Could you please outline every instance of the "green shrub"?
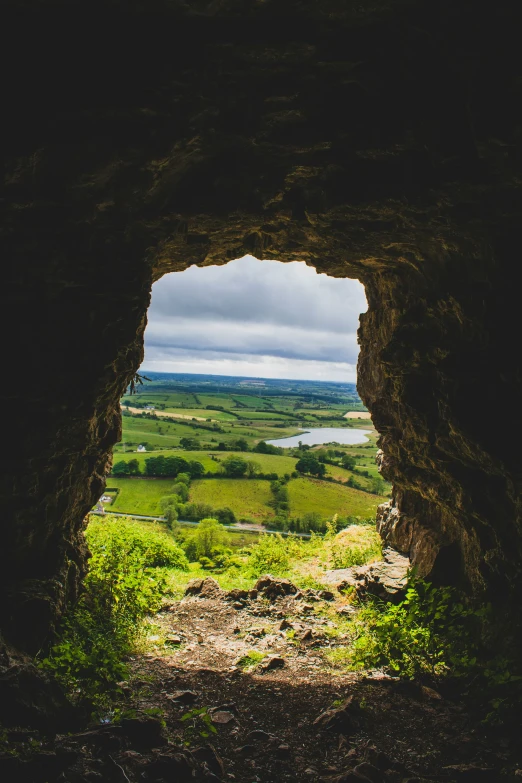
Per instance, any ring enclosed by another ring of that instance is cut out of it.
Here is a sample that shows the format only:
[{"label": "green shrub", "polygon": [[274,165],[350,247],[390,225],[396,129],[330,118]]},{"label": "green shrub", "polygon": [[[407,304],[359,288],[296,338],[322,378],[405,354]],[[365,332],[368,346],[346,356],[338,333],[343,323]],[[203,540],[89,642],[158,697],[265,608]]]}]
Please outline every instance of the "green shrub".
[{"label": "green shrub", "polygon": [[152,568],[162,567],[175,568],[182,570],[188,570],[188,563],[179,545],[166,533],[157,527],[152,526],[148,529],[143,525],[126,519],[110,518],[103,520],[96,520],[90,523],[85,534],[92,556],[89,566],[91,571],[96,568],[110,569],[113,564],[116,568],[119,554],[138,552],[143,556],[145,566]]},{"label": "green shrub", "polygon": [[427,675],[431,678],[449,677],[458,682],[484,718],[484,722],[494,724],[512,723],[519,715],[522,698],[522,674],[519,657],[518,629],[504,629],[504,655],[495,654],[495,639],[499,632],[489,604],[475,607],[466,604],[456,589],[449,587],[434,587],[430,582],[411,581],[404,600],[398,605],[383,604],[375,601],[367,603],[354,622],[355,634],[354,645],[344,660],[353,668],[383,667],[401,676],[409,678]]},{"label": "green shrub", "polygon": [[198,557],[213,558],[214,555],[223,550],[228,542],[228,535],[223,525],[219,523],[217,519],[211,518],[207,518],[200,521],[194,535]]},{"label": "green shrub", "polygon": [[84,593],[77,605],[64,620],[60,639],[40,665],[54,672],[76,701],[101,707],[118,691],[117,682],[125,678],[126,670],[124,659],[134,648],[142,631],[142,622],[145,616],[158,610],[166,587],[165,567],[185,569],[189,566],[182,550],[168,536],[153,528],[147,530],[138,524],[126,519],[107,519],[92,521],[85,533],[91,552]]},{"label": "green shrub", "polygon": [[435,588],[430,582],[413,581],[407,590],[405,599],[397,605],[370,601],[361,610],[355,622],[357,632],[352,651],[352,662],[355,668],[384,667],[401,676],[411,678],[425,674],[435,677],[449,674],[458,677],[466,675],[477,665],[477,641],[480,637],[480,623],[481,613],[466,607],[459,599],[455,590],[450,587]]},{"label": "green shrub", "polygon": [[203,568],[207,570],[213,570],[216,566],[215,562],[209,558],[204,556],[200,556],[198,561],[202,567]]},{"label": "green shrub", "polygon": [[264,573],[269,572],[275,575],[284,573],[289,569],[290,563],[289,553],[287,543],[280,534],[273,535],[267,534],[261,534],[258,541],[252,548],[250,556],[249,565],[250,570],[254,576],[258,576]]}]

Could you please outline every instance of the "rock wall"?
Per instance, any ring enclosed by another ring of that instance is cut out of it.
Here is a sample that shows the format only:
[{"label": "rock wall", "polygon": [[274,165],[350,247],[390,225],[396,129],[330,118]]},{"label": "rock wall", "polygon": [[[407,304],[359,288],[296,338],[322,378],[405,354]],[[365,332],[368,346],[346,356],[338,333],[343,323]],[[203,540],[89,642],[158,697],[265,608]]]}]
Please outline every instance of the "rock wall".
[{"label": "rock wall", "polygon": [[462,0],[438,3],[386,0],[366,5],[334,0],[243,0],[116,3],[34,3],[4,3],[10,39],[2,53],[4,73],[16,71],[5,92],[2,256],[9,261],[2,294],[7,348],[1,392],[9,426],[1,481],[0,624],[10,642],[34,652],[45,642],[63,607],[77,595],[85,565],[82,521],[104,485],[112,446],[120,436],[119,398],[142,359],[143,333],[152,280],[190,265],[221,264],[247,253],[283,261],[300,260],[334,276],[358,277],[366,285],[369,307],[360,328],[359,388],[381,435],[383,473],[395,486],[392,508],[380,511],[379,526],[388,543],[411,555],[420,572],[516,601],[520,586],[520,356],[513,341],[519,331],[515,279],[521,213],[522,72],[513,3],[499,2],[480,9]]}]

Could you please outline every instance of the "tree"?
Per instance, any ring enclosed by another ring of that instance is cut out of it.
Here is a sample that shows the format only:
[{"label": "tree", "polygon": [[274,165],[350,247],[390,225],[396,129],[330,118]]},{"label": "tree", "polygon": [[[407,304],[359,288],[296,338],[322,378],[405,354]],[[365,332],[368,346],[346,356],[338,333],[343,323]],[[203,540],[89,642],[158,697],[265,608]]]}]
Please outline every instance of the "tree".
[{"label": "tree", "polygon": [[385,494],[385,483],[381,476],[378,476],[373,478],[370,485],[370,489],[372,493],[377,495],[381,495]]},{"label": "tree", "polygon": [[253,477],[258,473],[260,472],[261,468],[260,464],[253,460],[248,460],[247,463],[247,475],[252,478]]},{"label": "tree", "polygon": [[200,450],[201,446],[200,441],[193,437],[183,437],[180,441],[180,445],[183,449],[188,450]]},{"label": "tree", "polygon": [[298,460],[295,467],[301,473],[306,473],[320,477],[325,475],[326,471],[325,465],[321,463],[311,454],[306,454]]},{"label": "tree", "polygon": [[169,494],[159,499],[159,504],[163,512],[170,506],[176,506],[180,503],[180,499],[179,495],[175,494]]},{"label": "tree", "polygon": [[348,470],[352,470],[354,469],[356,465],[356,461],[354,457],[350,455],[344,455],[341,461],[342,467]]},{"label": "tree", "polygon": [[180,482],[176,482],[172,489],[173,493],[178,496],[181,502],[187,502],[189,498],[189,490],[187,484]]},{"label": "tree", "polygon": [[186,503],[180,511],[183,517],[191,521],[197,521],[209,517],[213,512],[213,508],[209,504],[201,503]]},{"label": "tree", "polygon": [[271,444],[268,444],[264,441],[260,441],[252,450],[259,453],[266,454],[281,455],[284,453],[282,447],[277,447]]},{"label": "tree", "polygon": [[178,456],[170,456],[165,459],[164,475],[169,476],[176,477],[180,472],[188,469],[188,462],[184,459]]},{"label": "tree", "polygon": [[170,505],[166,507],[164,513],[164,517],[166,521],[168,528],[172,530],[173,529],[178,518],[178,513],[177,509],[174,505]]},{"label": "tree", "polygon": [[215,516],[221,524],[225,525],[229,525],[236,524],[237,520],[233,511],[230,508],[226,507],[224,508],[215,510]]},{"label": "tree", "polygon": [[128,462],[128,469],[129,475],[140,475],[140,466],[138,460],[135,458]]},{"label": "tree", "polygon": [[197,478],[203,475],[205,471],[203,466],[200,462],[196,461],[190,461],[188,465],[188,471],[192,478]]},{"label": "tree", "polygon": [[195,533],[195,538],[197,553],[198,557],[206,557],[210,558],[215,551],[223,548],[227,541],[227,534],[224,528],[216,518],[207,518],[201,520]]},{"label": "tree", "polygon": [[161,455],[157,457],[152,457],[145,460],[145,471],[146,475],[155,476],[164,476],[166,468],[166,460],[165,456]]},{"label": "tree", "polygon": [[311,531],[318,531],[324,529],[325,525],[320,514],[317,512],[306,512],[303,516],[300,528],[302,532],[308,533]]},{"label": "tree", "polygon": [[247,461],[241,457],[231,455],[223,461],[222,465],[226,475],[232,477],[243,477],[247,471],[248,465]]},{"label": "tree", "polygon": [[[191,477],[189,473],[187,472],[181,472],[183,473],[178,473],[177,477],[176,475],[177,482],[186,484],[188,486],[190,483]],[[184,459],[183,462],[185,462]]]},{"label": "tree", "polygon": [[129,475],[129,470],[127,461],[121,460],[114,464],[112,468],[112,474],[115,476],[125,476]]},{"label": "tree", "polygon": [[231,445],[241,451],[248,451],[248,443],[245,438],[240,438],[236,440]]}]

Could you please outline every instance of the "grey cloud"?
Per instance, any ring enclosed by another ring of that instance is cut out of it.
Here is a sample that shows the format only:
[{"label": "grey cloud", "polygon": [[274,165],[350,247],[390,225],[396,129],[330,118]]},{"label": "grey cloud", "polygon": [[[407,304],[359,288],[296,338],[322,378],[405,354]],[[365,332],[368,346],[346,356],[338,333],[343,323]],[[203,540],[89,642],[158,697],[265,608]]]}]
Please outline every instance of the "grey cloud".
[{"label": "grey cloud", "polygon": [[367,309],[362,285],[354,280],[330,278],[299,262],[282,264],[276,261],[259,261],[249,256],[220,267],[192,267],[185,271],[167,276],[154,285],[151,312],[156,316],[165,315],[183,317],[199,316],[214,320],[302,325],[308,329],[356,331],[359,313]]},{"label": "grey cloud", "polygon": [[321,331],[309,331],[302,327],[295,327],[233,322],[220,323],[207,320],[192,321],[188,319],[167,318],[152,324],[147,333],[147,347],[167,347],[197,350],[211,350],[215,352],[260,354],[292,358],[311,359],[325,361],[344,361],[355,363],[357,356],[356,334]]},{"label": "grey cloud", "polygon": [[[202,368],[212,365],[214,373],[226,367],[229,375],[233,367],[260,367],[268,377],[306,377],[305,363],[309,362],[310,377],[326,377],[328,364],[337,376],[353,375],[358,352],[356,333],[360,312],[367,309],[363,286],[354,280],[329,278],[302,264],[292,263],[263,262],[247,257],[222,267],[190,268],[184,272],[166,276],[154,285],[145,342],[145,367],[175,372],[199,361]],[[193,372],[211,372],[209,368]],[[271,375],[285,371],[286,375]]]}]

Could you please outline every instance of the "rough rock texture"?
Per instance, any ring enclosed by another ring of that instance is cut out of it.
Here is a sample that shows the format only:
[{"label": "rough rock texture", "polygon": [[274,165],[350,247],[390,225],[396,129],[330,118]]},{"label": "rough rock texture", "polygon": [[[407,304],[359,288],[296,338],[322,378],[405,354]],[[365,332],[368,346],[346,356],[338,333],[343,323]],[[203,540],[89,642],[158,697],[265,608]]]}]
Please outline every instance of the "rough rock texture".
[{"label": "rough rock texture", "polygon": [[7,260],[2,291],[8,349],[4,357],[3,410],[12,412],[13,434],[4,437],[7,459],[2,474],[0,589],[3,595],[0,622],[9,641],[33,651],[39,648],[66,602],[77,596],[86,557],[81,531],[85,514],[103,489],[112,446],[120,436],[119,398],[140,363],[151,283],[163,274],[193,265],[221,264],[243,255],[305,262],[330,275],[356,277],[365,284],[369,306],[360,327],[359,390],[381,435],[383,474],[395,484],[393,508],[381,511],[379,525],[387,541],[408,553],[419,569],[516,602],[521,593],[520,458],[520,352],[510,344],[519,331],[518,292],[514,284],[520,239],[522,144],[522,70],[515,4],[389,0],[361,3],[341,0],[220,0],[47,3],[7,1],[2,11],[9,35],[2,52],[4,73],[13,74],[3,93],[2,258]]},{"label": "rough rock texture", "polygon": [[342,593],[349,588],[355,588],[360,595],[372,594],[387,600],[397,600],[404,596],[404,592],[408,582],[408,576],[411,569],[411,563],[409,557],[402,554],[392,547],[386,547],[383,551],[383,560],[362,566],[325,571],[324,581]]}]

